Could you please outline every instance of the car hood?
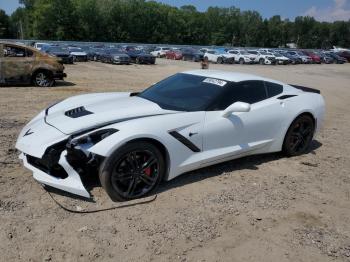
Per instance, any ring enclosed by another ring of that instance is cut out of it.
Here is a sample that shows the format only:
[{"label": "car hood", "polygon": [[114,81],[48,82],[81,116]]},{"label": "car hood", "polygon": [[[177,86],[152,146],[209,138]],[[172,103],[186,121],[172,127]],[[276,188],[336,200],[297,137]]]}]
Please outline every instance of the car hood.
[{"label": "car hood", "polygon": [[119,93],[100,93],[81,95],[69,98],[47,109],[45,119],[46,123],[57,129],[63,133],[68,135],[74,133],[118,122],[144,117],[171,113],[175,113],[177,111],[164,110],[155,103],[145,99],[135,96],[130,96],[130,93]]}]

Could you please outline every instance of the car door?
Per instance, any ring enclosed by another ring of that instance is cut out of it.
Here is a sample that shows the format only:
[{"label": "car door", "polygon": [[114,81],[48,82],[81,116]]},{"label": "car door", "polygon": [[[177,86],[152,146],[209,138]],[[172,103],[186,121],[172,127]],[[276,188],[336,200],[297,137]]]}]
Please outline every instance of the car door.
[{"label": "car door", "polygon": [[2,70],[3,74],[2,77],[5,82],[26,82],[30,81],[31,77],[31,73],[33,64],[35,59],[34,54],[31,50],[28,50],[24,47],[7,44],[3,44]]},{"label": "car door", "polygon": [[[284,114],[284,103],[276,98],[277,92],[274,93],[274,97],[269,97],[264,81],[242,81],[244,82],[234,83],[216,105],[213,106],[212,111],[207,111],[205,118],[203,138],[203,151],[205,155],[202,165],[205,165],[223,161],[230,158],[271,145],[280,130]],[[250,104],[251,108],[249,112],[240,112],[234,113],[226,117],[222,116],[224,109],[236,102],[245,102]],[[280,94],[284,87],[281,86]]]}]

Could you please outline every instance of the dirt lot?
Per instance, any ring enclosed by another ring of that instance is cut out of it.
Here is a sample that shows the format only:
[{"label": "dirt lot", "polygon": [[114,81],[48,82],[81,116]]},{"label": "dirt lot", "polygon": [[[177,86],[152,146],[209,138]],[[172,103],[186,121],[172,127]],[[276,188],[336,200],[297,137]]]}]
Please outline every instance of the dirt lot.
[{"label": "dirt lot", "polygon": [[[111,91],[140,90],[173,73],[199,67],[198,63],[159,60],[158,65],[152,66],[129,65],[121,66],[90,62],[67,66],[68,82],[49,89],[26,87],[0,87],[0,261],[267,261],[350,261],[350,65],[245,66],[235,65],[211,65],[211,68],[253,73],[291,83],[319,88],[326,99],[327,112],[324,129],[314,143],[311,152],[300,157],[284,158],[279,154],[255,156],[229,162],[186,174],[161,186],[157,200],[151,203],[94,214],[70,214],[58,207],[40,185],[33,180],[31,173],[23,168],[18,160],[14,145],[19,131],[37,112],[56,100],[81,93]],[[104,208],[120,204],[111,202],[102,189],[97,186],[92,192],[96,202],[88,202],[62,195],[54,194],[57,200],[69,207],[82,210]]]}]

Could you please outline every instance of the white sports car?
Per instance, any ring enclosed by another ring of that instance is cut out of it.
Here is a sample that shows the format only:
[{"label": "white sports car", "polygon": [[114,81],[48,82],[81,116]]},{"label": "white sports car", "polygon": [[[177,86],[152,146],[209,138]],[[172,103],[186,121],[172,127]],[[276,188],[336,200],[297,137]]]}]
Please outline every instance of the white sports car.
[{"label": "white sports car", "polygon": [[98,174],[103,187],[111,198],[118,201],[134,199],[147,195],[163,180],[170,180],[185,172],[248,155],[282,151],[289,156],[299,155],[306,152],[316,132],[320,129],[324,116],[324,101],[318,90],[298,86],[294,87],[277,81],[247,74],[208,70],[195,70],[176,74],[157,83],[140,93],[102,93],[88,94],[72,97],[48,107],[27,124],[20,133],[16,146],[22,152],[20,156],[25,166],[32,171],[35,179],[41,183],[81,196],[90,197],[89,193],[84,186],[84,178]]}]

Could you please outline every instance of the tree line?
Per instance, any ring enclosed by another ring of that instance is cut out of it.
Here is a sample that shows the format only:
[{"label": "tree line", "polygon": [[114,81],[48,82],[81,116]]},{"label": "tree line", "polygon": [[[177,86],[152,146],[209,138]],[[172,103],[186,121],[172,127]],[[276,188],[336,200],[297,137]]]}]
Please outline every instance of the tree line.
[{"label": "tree line", "polygon": [[334,45],[350,47],[350,21],[320,22],[311,17],[296,17],[294,21],[283,19],[277,15],[265,20],[257,11],[243,11],[235,7],[224,8],[210,7],[204,12],[199,12],[193,5],[186,5],[179,8],[153,1],[137,0],[18,0],[22,5],[11,16],[7,16],[4,11],[0,9],[0,38],[34,39],[49,40],[112,42],[159,43],[168,44],[209,45],[220,45],[262,47],[281,47],[289,43],[295,43],[302,48],[328,48]]}]

